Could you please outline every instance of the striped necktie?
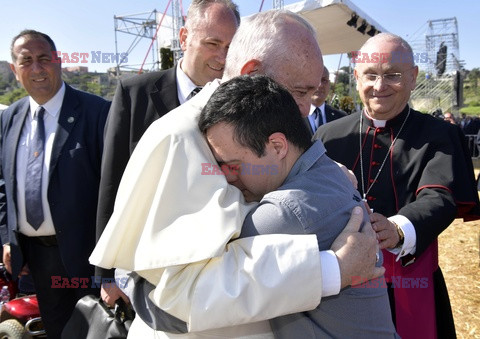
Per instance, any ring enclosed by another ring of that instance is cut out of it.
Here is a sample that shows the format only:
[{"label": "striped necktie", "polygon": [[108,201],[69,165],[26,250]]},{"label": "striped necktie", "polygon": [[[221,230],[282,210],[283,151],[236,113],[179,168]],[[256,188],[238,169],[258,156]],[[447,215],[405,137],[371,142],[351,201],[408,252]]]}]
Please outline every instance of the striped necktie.
[{"label": "striped necktie", "polygon": [[202,90],[202,87],[198,87],[194,88],[187,98],[187,101],[192,98],[198,93]]}]

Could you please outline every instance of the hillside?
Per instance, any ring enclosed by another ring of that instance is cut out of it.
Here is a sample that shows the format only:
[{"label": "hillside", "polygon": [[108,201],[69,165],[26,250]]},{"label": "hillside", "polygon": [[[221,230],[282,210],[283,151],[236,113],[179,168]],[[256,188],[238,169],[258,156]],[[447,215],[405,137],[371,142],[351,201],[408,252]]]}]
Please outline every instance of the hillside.
[{"label": "hillside", "polygon": [[[75,88],[101,96],[110,101],[113,97],[117,81],[116,78],[105,73],[92,73],[81,71],[68,71],[64,68],[62,71],[62,77],[66,83]],[[19,99],[27,95],[26,91],[21,86],[16,80],[14,75],[10,68],[9,63],[5,61],[0,61],[0,104],[9,105]]]}]

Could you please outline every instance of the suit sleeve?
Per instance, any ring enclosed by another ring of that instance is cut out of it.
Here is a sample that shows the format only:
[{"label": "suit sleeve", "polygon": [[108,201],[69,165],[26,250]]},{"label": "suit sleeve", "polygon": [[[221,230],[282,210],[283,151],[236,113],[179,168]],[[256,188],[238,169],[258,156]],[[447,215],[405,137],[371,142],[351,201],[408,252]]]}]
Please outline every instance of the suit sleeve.
[{"label": "suit sleeve", "polygon": [[[130,118],[130,98],[121,81],[120,80],[109,111],[104,133],[104,141],[101,171],[101,178],[99,188],[99,196],[97,212],[96,238],[97,242],[105,228],[112,213],[119,184],[130,155],[129,144]],[[114,274],[114,270],[108,270],[96,267],[96,275],[100,276],[113,278]]]},{"label": "suit sleeve", "polygon": [[[263,235],[235,240],[228,245],[223,256],[186,265],[168,267],[162,271],[160,281],[151,296],[157,306],[179,319],[187,323],[189,332],[193,332],[254,322],[268,319],[287,314],[313,309],[320,303],[322,288],[322,280],[319,249],[316,235],[276,235]],[[158,280],[158,271],[144,271],[138,273],[148,280]]]},{"label": "suit sleeve", "polygon": [[4,130],[3,113],[0,117],[0,233],[2,245],[8,243],[9,241],[8,237],[7,218],[6,193],[5,190],[5,182],[3,172],[3,146]]}]

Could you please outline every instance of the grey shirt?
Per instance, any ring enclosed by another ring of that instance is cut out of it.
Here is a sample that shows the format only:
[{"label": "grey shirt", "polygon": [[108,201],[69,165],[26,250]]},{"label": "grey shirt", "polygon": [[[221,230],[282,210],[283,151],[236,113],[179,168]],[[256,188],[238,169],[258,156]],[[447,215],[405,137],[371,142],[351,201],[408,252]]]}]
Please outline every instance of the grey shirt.
[{"label": "grey shirt", "polygon": [[[360,196],[343,172],[326,154],[325,148],[320,141],[316,141],[295,163],[282,186],[275,191],[266,194],[257,207],[250,212],[243,225],[241,237],[275,233],[290,234],[316,234],[320,250],[328,250],[335,239],[341,232],[347,223],[354,206],[363,206]],[[382,278],[360,286],[343,289],[338,295],[321,299],[321,304],[314,310],[284,316],[269,320],[276,338],[393,338],[397,336],[392,320],[385,281]],[[382,259],[377,263],[380,267]]]}]

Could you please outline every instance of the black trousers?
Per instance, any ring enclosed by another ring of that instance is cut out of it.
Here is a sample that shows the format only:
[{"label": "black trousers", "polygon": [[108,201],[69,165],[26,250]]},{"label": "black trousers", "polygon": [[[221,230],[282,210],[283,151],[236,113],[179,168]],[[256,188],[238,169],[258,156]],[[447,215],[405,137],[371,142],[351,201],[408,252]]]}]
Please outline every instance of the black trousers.
[{"label": "black trousers", "polygon": [[[92,288],[91,276],[85,277],[69,277],[61,258],[59,249],[54,237],[28,237],[21,235],[20,239],[22,250],[32,276],[34,282],[42,320],[49,339],[56,339],[61,337],[61,333],[65,325],[71,316],[77,301],[84,296],[91,294],[99,296],[99,288]],[[92,266],[92,276],[94,269]]]}]

